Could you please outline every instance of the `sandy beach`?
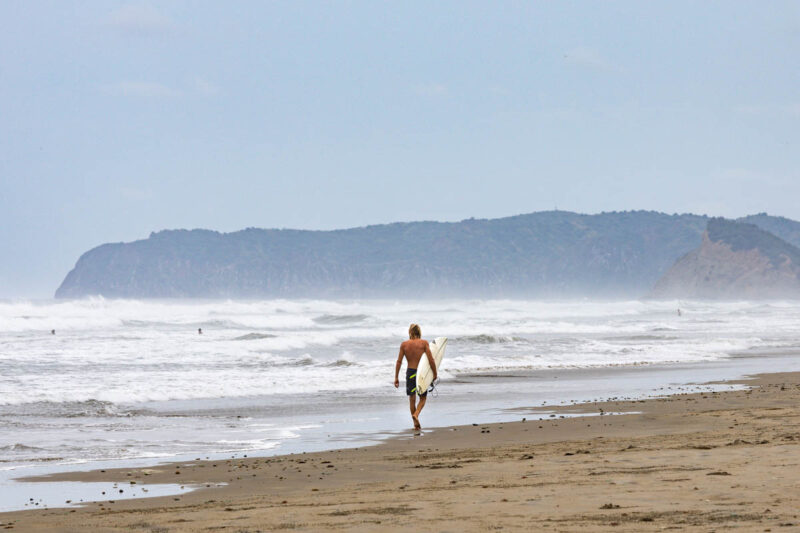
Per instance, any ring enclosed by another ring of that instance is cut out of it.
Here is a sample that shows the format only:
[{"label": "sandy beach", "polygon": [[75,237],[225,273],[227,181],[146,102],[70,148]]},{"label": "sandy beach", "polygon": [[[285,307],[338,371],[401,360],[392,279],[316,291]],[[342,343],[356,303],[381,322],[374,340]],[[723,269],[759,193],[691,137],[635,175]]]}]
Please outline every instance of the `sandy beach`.
[{"label": "sandy beach", "polygon": [[[91,503],[82,508],[13,512],[0,515],[0,527],[22,531],[134,531],[153,532],[214,531],[485,531],[489,530],[616,531],[651,531],[669,529],[705,531],[733,528],[744,531],[800,531],[800,373],[760,375],[746,382],[748,390],[678,395],[643,401],[614,401],[557,408],[555,416],[521,410],[519,422],[442,428],[417,436],[410,434],[373,447],[263,458],[248,458],[160,465],[156,467],[59,474],[48,480],[117,481],[121,484],[176,483],[203,487],[190,493],[168,497]],[[596,415],[569,418],[577,412]]]}]

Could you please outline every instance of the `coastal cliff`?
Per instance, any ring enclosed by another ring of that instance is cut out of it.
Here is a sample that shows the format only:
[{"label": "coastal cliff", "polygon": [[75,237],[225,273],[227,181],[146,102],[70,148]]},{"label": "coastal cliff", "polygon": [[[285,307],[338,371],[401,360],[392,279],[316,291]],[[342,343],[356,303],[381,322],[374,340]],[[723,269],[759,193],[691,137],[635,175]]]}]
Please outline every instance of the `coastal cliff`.
[{"label": "coastal cliff", "polygon": [[490,220],[469,219],[453,223],[425,222],[399,223],[333,231],[316,231],[248,229],[226,234],[204,230],[160,231],[147,239],[129,243],[104,244],[84,254],[56,292],[58,299],[98,295],[109,297],[154,298],[188,297],[203,298],[244,298],[289,297],[327,298],[392,297],[409,298],[474,297],[504,297],[637,296],[644,295],[677,258],[698,245],[707,221],[706,217],[638,211],[584,215],[557,210]]},{"label": "coastal cliff", "polygon": [[[700,246],[680,258],[656,284],[651,294],[655,298],[686,298],[717,299],[734,298],[765,299],[800,298],[800,249],[795,246],[752,224],[716,218],[710,220]],[[782,226],[788,226],[790,221],[783,219]]]},{"label": "coastal cliff", "polygon": [[561,211],[550,211],[497,219],[470,219],[452,223],[428,222],[398,223],[332,231],[249,229],[227,234],[206,230],[171,230],[152,233],[148,239],[127,243],[104,244],[83,254],[56,292],[57,299],[96,295],[131,298],[364,298],[381,297],[427,299],[454,297],[500,298],[505,297],[638,297],[650,293],[652,297],[743,298],[747,297],[782,298],[795,294],[800,222],[761,214],[740,219],[751,224],[689,214],[675,215],[643,211],[617,212],[587,215]]}]

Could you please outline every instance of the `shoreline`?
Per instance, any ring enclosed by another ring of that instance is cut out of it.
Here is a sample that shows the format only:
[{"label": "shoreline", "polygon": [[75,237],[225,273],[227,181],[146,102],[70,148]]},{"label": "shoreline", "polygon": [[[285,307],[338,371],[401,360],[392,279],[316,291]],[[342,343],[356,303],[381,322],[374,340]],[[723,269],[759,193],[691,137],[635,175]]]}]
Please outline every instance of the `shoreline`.
[{"label": "shoreline", "polygon": [[[593,367],[569,367],[500,371],[490,374],[467,374],[445,381],[437,391],[442,397],[433,399],[424,416],[426,430],[479,422],[483,424],[514,421],[519,412],[547,409],[551,406],[564,406],[594,402],[607,398],[638,400],[659,397],[672,392],[701,391],[714,387],[724,391],[741,378],[768,366],[776,371],[794,370],[799,354],[792,352],[776,352],[762,355],[732,356],[728,359],[693,363],[666,363]],[[408,433],[409,428],[405,397],[390,387],[390,393],[374,399],[374,393],[345,398],[332,398],[333,404],[316,413],[317,418],[298,416],[306,405],[318,402],[320,398],[300,396],[300,406],[294,405],[290,415],[274,419],[273,425],[284,424],[296,431],[295,435],[264,448],[201,451],[117,458],[90,458],[73,462],[45,462],[18,465],[0,470],[0,499],[21,488],[18,480],[70,472],[107,469],[156,467],[161,464],[190,461],[200,457],[215,460],[243,457],[264,457],[377,445]],[[326,420],[332,412],[349,410],[351,421],[341,419],[335,422]],[[236,401],[216,414],[230,417],[238,414]],[[193,411],[178,407],[166,407],[167,411],[178,416],[192,415]],[[0,513],[25,509],[20,503],[18,508],[0,507]],[[51,508],[60,506],[57,498],[47,503]],[[503,387],[504,383],[513,383],[513,387]]]},{"label": "shoreline", "polygon": [[[78,508],[15,511],[0,514],[0,525],[18,530],[54,531],[87,530],[195,531],[200,526],[239,531],[282,529],[302,531],[412,529],[405,514],[426,521],[423,530],[442,530],[449,520],[458,520],[460,530],[483,530],[495,524],[512,529],[589,527],[593,530],[638,531],[674,526],[689,529],[734,525],[763,529],[789,523],[799,528],[800,486],[791,474],[800,462],[800,372],[767,374],[727,383],[749,386],[744,390],[679,394],[643,400],[621,400],[514,410],[518,421],[436,428],[417,437],[411,432],[373,446],[276,456],[167,463],[148,468],[127,468],[54,474],[35,481],[118,482],[120,486],[145,483],[177,484],[202,488],[177,496],[97,502]],[[636,413],[582,417],[568,414]]]}]

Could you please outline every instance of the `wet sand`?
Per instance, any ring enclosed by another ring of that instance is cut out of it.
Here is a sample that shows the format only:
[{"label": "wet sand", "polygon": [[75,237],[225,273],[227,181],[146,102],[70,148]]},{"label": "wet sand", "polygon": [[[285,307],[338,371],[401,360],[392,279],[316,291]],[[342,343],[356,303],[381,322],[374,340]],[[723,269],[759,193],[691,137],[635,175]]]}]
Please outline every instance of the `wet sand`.
[{"label": "wet sand", "polygon": [[[764,374],[746,382],[750,390],[679,395],[652,400],[607,402],[548,409],[556,412],[554,419],[538,410],[519,410],[519,421],[443,428],[417,436],[412,433],[373,447],[272,457],[190,462],[146,468],[58,474],[45,479],[69,481],[119,481],[120,487],[153,483],[200,485],[200,490],[178,496],[87,504],[84,508],[25,511],[0,514],[0,528],[22,531],[137,531],[156,533],[195,531],[488,531],[644,531],[667,530],[708,531],[736,528],[741,531],[800,531],[800,373]],[[631,412],[638,414],[561,418],[561,414]]]}]

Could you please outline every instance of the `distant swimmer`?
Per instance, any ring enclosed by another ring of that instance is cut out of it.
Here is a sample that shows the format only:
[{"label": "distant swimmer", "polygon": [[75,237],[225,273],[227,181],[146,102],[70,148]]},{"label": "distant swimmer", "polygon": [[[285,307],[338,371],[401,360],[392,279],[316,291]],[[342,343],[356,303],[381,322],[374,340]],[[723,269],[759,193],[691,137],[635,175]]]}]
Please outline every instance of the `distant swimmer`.
[{"label": "distant swimmer", "polygon": [[203,333],[202,329],[200,328],[198,328],[198,334],[202,335]]},{"label": "distant swimmer", "polygon": [[428,341],[421,339],[421,327],[416,324],[411,324],[408,331],[409,335],[409,340],[403,342],[400,346],[399,353],[396,364],[394,386],[399,389],[399,373],[404,356],[407,362],[406,379],[406,393],[409,398],[409,406],[415,429],[422,429],[418,418],[426,402],[427,391],[420,396],[420,401],[417,407],[416,402],[417,393],[416,388],[416,370],[424,353],[434,374],[434,381],[437,377],[436,364],[431,352]]},{"label": "distant swimmer", "polygon": [[679,317],[682,316],[682,313],[679,307],[677,310],[677,314]]},{"label": "distant swimmer", "polygon": [[55,331],[53,328],[51,331],[51,335],[55,335]]}]

